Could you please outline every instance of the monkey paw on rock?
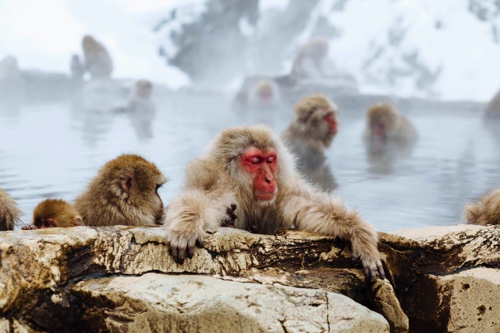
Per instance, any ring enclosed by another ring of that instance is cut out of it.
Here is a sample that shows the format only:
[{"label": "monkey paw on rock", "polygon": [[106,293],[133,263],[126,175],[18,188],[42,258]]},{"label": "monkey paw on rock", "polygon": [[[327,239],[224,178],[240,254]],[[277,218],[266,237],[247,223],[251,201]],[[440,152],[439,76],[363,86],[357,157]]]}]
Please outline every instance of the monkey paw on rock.
[{"label": "monkey paw on rock", "polygon": [[184,232],[180,232],[172,230],[169,230],[167,237],[169,244],[169,251],[173,258],[176,263],[182,264],[185,258],[192,258],[194,252],[195,246],[203,247],[204,243],[203,239],[205,234],[205,230],[189,230],[184,230]]},{"label": "monkey paw on rock", "polygon": [[377,272],[380,279],[385,279],[385,272],[381,261],[377,256],[373,256],[365,254],[353,257],[353,260],[360,260],[363,267],[363,271],[369,283],[374,283],[377,277]]}]

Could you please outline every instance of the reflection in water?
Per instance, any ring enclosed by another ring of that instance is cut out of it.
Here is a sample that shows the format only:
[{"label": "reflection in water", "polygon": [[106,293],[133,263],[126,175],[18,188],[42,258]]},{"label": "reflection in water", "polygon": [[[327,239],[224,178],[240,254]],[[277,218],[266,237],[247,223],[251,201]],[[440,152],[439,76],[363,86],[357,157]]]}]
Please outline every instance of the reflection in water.
[{"label": "reflection in water", "polygon": [[[118,113],[98,113],[85,111],[70,101],[19,105],[14,113],[3,103],[0,107],[0,183],[17,202],[23,212],[22,221],[29,224],[34,207],[46,197],[59,198],[72,202],[104,163],[123,153],[136,153],[155,163],[170,180],[159,193],[165,204],[180,191],[185,164],[202,154],[208,143],[223,127],[256,122],[255,114],[242,114],[231,110],[231,96],[208,94],[176,94],[157,95],[155,119],[148,122],[146,134],[152,136],[146,140],[140,138],[131,116]],[[498,144],[490,132],[485,129],[480,110],[469,111],[429,109],[423,110],[404,109],[420,132],[419,140],[412,155],[395,163],[391,175],[370,174],[362,137],[364,126],[364,110],[339,104],[341,126],[332,147],[325,152],[328,163],[339,186],[334,192],[351,208],[355,209],[379,230],[387,231],[419,226],[455,224],[461,220],[464,206],[500,184],[500,152]],[[270,120],[275,130],[280,134],[293,119],[292,107],[260,115],[261,120]],[[324,164],[317,174],[328,175],[328,165]]]}]

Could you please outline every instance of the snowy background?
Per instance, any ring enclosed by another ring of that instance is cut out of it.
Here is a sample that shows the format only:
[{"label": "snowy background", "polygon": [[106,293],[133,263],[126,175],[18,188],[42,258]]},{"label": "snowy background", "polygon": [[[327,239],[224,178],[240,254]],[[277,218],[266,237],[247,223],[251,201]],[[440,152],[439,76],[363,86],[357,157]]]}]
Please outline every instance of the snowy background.
[{"label": "snowy background", "polygon": [[234,88],[244,75],[258,73],[285,74],[289,69],[297,48],[312,36],[321,35],[330,36],[330,59],[337,70],[355,75],[362,92],[427,97],[448,100],[467,100],[488,101],[500,87],[500,3],[495,0],[370,0],[263,0],[259,1],[203,0],[143,0],[139,1],[129,0],[0,0],[0,59],[9,54],[17,56],[21,69],[40,69],[49,71],[68,72],[70,54],[81,53],[80,42],[83,35],[89,33],[105,44],[115,63],[113,77],[128,78],[145,78],[168,85],[174,89],[189,85]]}]

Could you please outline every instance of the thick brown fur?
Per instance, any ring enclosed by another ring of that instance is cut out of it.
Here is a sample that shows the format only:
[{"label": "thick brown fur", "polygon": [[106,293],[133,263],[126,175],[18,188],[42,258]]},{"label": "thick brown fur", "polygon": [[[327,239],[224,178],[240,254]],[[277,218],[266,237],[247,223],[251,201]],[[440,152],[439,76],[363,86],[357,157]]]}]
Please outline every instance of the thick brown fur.
[{"label": "thick brown fur", "polygon": [[21,212],[13,198],[4,190],[0,188],[0,231],[13,230],[20,220],[20,216]]},{"label": "thick brown fur", "polygon": [[[202,245],[206,229],[217,229],[227,218],[227,208],[236,205],[235,213],[237,217],[235,223],[236,228],[262,233],[271,234],[294,225],[297,229],[310,231],[329,236],[338,236],[351,242],[354,256],[360,258],[366,274],[372,280],[378,272],[383,277],[383,272],[377,248],[377,233],[356,212],[348,211],[344,205],[327,194],[316,191],[305,182],[295,169],[294,158],[277,135],[267,126],[259,126],[233,127],[223,131],[217,136],[204,156],[190,163],[187,168],[185,185],[180,195],[173,199],[168,207],[165,222],[172,253],[176,260],[181,261],[193,255],[195,244]],[[277,154],[277,166],[274,175],[276,179],[277,191],[274,199],[266,201],[257,201],[254,195],[251,176],[244,170],[241,163],[242,154],[251,146],[263,151],[274,149]]]},{"label": "thick brown fur", "polygon": [[293,63],[291,76],[297,79],[311,79],[323,77],[325,75],[323,62],[328,53],[329,47],[329,40],[325,37],[315,37],[301,47],[298,54]]},{"label": "thick brown fur", "polygon": [[466,205],[465,210],[465,216],[469,224],[486,225],[492,224],[496,225],[500,224],[500,188],[491,192],[483,197],[480,201]]},{"label": "thick brown fur", "polygon": [[46,228],[48,224],[53,224],[49,227],[67,227],[82,226],[82,218],[76,209],[68,202],[60,199],[46,199],[38,204],[33,211],[32,225],[23,227],[23,230],[28,230]]},{"label": "thick brown fur", "polygon": [[112,60],[108,52],[104,46],[93,37],[89,35],[83,37],[82,43],[82,47],[85,60],[85,67],[89,72],[92,79],[109,78],[113,70]]},{"label": "thick brown fur", "polygon": [[157,192],[158,188],[165,183],[166,179],[156,166],[156,165],[137,155],[129,154],[124,154],[106,163],[99,171],[97,175],[90,183],[86,191],[75,200],[74,207],[82,214],[84,225],[95,226],[128,225],[137,226],[145,226],[163,223],[164,212],[163,203]]},{"label": "thick brown fur", "polygon": [[417,133],[415,128],[405,116],[398,110],[391,105],[386,103],[378,104],[371,107],[367,110],[366,117],[367,124],[365,132],[365,139],[370,139],[373,135],[371,128],[370,123],[376,120],[384,124],[385,128],[385,139],[407,143],[411,143],[417,139]]}]

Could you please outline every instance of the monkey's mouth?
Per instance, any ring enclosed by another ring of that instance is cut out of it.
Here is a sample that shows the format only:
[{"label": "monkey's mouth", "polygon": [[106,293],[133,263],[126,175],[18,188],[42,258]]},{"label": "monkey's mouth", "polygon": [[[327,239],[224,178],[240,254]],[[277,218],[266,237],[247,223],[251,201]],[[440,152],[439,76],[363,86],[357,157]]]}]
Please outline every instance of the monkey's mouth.
[{"label": "monkey's mouth", "polygon": [[328,124],[329,129],[332,134],[336,134],[338,130],[338,125],[334,118],[333,113],[329,112],[323,118]]},{"label": "monkey's mouth", "polygon": [[256,191],[255,194],[256,199],[260,201],[269,201],[274,199],[276,191],[269,192],[261,191]]}]

